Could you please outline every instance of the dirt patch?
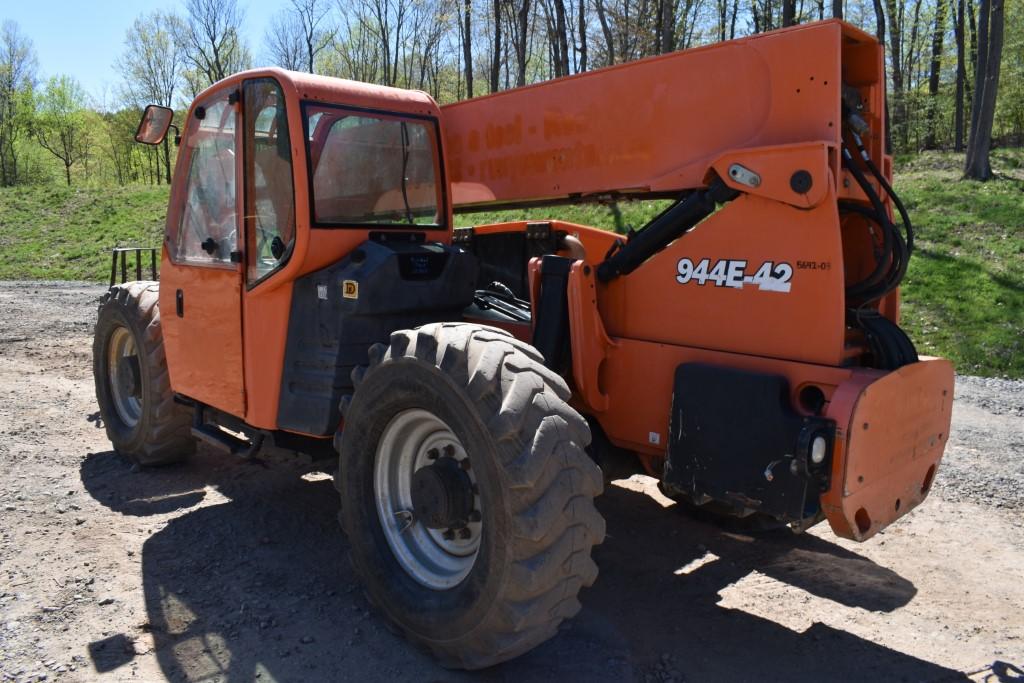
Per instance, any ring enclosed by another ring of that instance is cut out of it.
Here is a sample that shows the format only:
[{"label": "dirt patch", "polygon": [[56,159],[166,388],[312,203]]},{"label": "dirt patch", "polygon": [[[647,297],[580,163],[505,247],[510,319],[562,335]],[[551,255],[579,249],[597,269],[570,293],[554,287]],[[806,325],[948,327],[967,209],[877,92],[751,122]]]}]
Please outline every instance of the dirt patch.
[{"label": "dirt patch", "polygon": [[0,675],[4,680],[133,681],[361,680],[868,680],[1020,680],[1024,652],[1024,382],[959,378],[950,446],[931,498],[914,513],[864,545],[841,541],[820,525],[804,536],[751,539],[698,523],[674,510],[645,477],[619,481],[598,502],[608,522],[608,537],[595,553],[602,576],[583,596],[584,610],[553,640],[518,660],[474,675],[445,671],[388,630],[368,606],[346,560],[347,545],[334,520],[338,502],[328,475],[307,461],[274,457],[247,463],[205,449],[187,466],[139,471],[112,453],[98,424],[90,367],[91,329],[101,288],[70,283],[0,283],[0,639]]}]

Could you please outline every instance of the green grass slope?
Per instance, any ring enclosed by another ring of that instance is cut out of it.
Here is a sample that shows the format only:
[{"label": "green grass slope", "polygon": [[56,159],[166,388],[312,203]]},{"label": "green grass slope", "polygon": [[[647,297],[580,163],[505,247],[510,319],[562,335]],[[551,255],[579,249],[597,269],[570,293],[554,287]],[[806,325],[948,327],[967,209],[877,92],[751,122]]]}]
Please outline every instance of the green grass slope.
[{"label": "green grass slope", "polygon": [[167,187],[137,186],[101,188],[69,188],[65,186],[30,186],[0,189],[0,279],[44,279],[104,281],[110,277],[110,248],[114,246],[159,246],[162,240],[168,195]]},{"label": "green grass slope", "polygon": [[[908,207],[917,231],[917,247],[903,285],[904,314],[902,322],[922,353],[949,357],[961,373],[994,376],[1024,377],[1024,150],[996,150],[992,162],[1000,178],[986,184],[960,180],[962,155],[928,153],[903,161],[898,166],[896,186]],[[3,188],[0,193],[0,279],[57,279],[105,281],[109,276],[111,245],[159,246],[167,202],[167,187],[136,187],[95,189],[55,187]],[[663,201],[637,201],[611,206],[593,205],[457,215],[458,226],[507,220],[556,218],[618,231],[640,228],[666,205]]]},{"label": "green grass slope", "polygon": [[1024,377],[1024,154],[1024,150],[995,151],[991,162],[1001,178],[985,183],[960,180],[962,164],[960,156],[924,154],[899,168],[896,190],[903,198],[917,231],[917,244],[901,289],[904,305],[902,322],[921,353],[949,357],[962,374]]}]

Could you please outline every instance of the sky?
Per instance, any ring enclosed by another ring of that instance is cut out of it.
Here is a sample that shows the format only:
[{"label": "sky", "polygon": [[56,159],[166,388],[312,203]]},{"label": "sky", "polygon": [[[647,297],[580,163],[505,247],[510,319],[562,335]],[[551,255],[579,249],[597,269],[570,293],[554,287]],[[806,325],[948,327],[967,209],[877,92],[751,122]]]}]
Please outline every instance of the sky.
[{"label": "sky", "polygon": [[[114,101],[121,78],[113,65],[123,50],[126,31],[138,15],[160,9],[184,13],[184,2],[180,0],[129,0],[121,2],[106,0],[87,2],[80,0],[0,0],[0,21],[14,20],[24,34],[32,40],[38,57],[40,79],[62,74],[75,77],[100,106],[107,100]],[[286,4],[285,0],[239,0],[239,5],[246,10],[244,33],[255,58],[259,58],[263,34],[271,16]]]}]

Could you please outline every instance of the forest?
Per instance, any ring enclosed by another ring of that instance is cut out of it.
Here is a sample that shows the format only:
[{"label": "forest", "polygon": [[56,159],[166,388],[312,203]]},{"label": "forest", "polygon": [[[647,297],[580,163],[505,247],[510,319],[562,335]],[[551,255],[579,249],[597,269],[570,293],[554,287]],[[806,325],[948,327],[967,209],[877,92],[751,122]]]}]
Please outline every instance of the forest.
[{"label": "forest", "polygon": [[184,110],[201,90],[227,75],[250,67],[266,65],[425,91],[445,103],[669,52],[833,17],[844,18],[877,36],[886,45],[891,148],[898,158],[928,150],[964,151],[964,176],[984,181],[992,175],[988,150],[1024,143],[1024,0],[753,0],[284,0],[257,45],[246,41],[247,8],[237,0],[187,0],[176,10],[141,14],[131,23],[115,66],[121,83],[99,98],[66,74],[40,75],[32,38],[10,19],[0,25],[0,186],[55,183],[96,186],[168,183],[173,165],[174,147],[142,147],[132,140],[142,108],[150,102]]}]

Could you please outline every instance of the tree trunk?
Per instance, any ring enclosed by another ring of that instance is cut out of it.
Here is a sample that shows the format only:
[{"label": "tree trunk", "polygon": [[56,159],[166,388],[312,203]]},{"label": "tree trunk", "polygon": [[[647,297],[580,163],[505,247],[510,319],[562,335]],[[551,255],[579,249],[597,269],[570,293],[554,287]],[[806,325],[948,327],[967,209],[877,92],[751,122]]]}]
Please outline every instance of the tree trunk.
[{"label": "tree trunk", "polygon": [[969,137],[967,154],[968,166],[974,147],[974,139],[977,129],[977,123],[980,106],[983,95],[983,85],[987,68],[988,46],[988,30],[991,0],[980,0],[976,39],[974,46],[976,50],[976,60],[974,72],[974,85],[969,130]]},{"label": "tree trunk", "polygon": [[555,6],[556,22],[555,28],[557,44],[556,56],[558,59],[556,66],[556,76],[565,76],[569,74],[569,64],[568,43],[566,13],[564,0],[552,0]]},{"label": "tree trunk", "polygon": [[501,27],[502,19],[501,4],[504,0],[493,0],[494,24],[494,31],[493,48],[490,78],[490,92],[494,93],[498,91],[501,65],[502,47],[501,40]]},{"label": "tree trunk", "polygon": [[892,82],[892,115],[889,119],[888,133],[890,141],[892,138],[892,129],[898,125],[902,127],[905,122],[904,98],[903,93],[902,27],[896,5],[896,0],[885,0],[889,18],[889,40],[888,50],[891,64],[890,75]]},{"label": "tree trunk", "polygon": [[924,144],[925,149],[935,149],[937,145],[938,108],[938,95],[940,76],[941,59],[944,37],[946,29],[945,20],[946,5],[944,0],[936,0],[936,12],[934,29],[932,39],[929,84],[929,112],[928,129]]},{"label": "tree trunk", "polygon": [[471,26],[472,8],[472,0],[464,0],[464,26],[463,53],[467,98],[473,98],[473,75]]},{"label": "tree trunk", "polygon": [[974,110],[972,114],[972,127],[965,165],[965,177],[983,181],[990,179],[992,175],[989,156],[999,78],[1004,28],[1004,9],[1003,0],[981,0],[981,5],[978,24],[978,70],[975,87]]},{"label": "tree trunk", "polygon": [[530,0],[521,0],[521,5],[517,14],[517,18],[519,33],[518,40],[515,44],[517,64],[517,86],[521,87],[526,84],[526,76],[527,54],[529,18]]},{"label": "tree trunk", "polygon": [[607,65],[613,65],[615,62],[614,38],[608,22],[606,12],[604,7],[603,0],[595,0],[595,5],[598,15],[598,17],[606,43],[607,57]]},{"label": "tree trunk", "polygon": [[658,53],[662,54],[672,52],[675,48],[676,39],[675,32],[675,28],[676,18],[675,14],[676,6],[675,0],[660,0],[660,5],[658,35]]},{"label": "tree trunk", "polygon": [[833,18],[843,19],[843,0],[833,0],[832,5],[832,14]]},{"label": "tree trunk", "polygon": [[794,25],[795,21],[795,13],[796,9],[795,4],[795,0],[782,0],[782,26],[786,27]]},{"label": "tree trunk", "polygon": [[65,164],[66,178],[66,182],[68,187],[72,186],[71,185],[71,180],[70,167],[72,167],[68,164]]},{"label": "tree trunk", "polygon": [[[882,0],[873,0],[874,9],[876,20],[876,36],[883,48],[886,46],[886,24],[884,10],[882,4]],[[885,88],[883,97],[885,110],[884,114],[886,138],[886,153],[892,153],[892,139],[890,109],[888,94],[888,88]]]},{"label": "tree trunk", "polygon": [[964,20],[965,4],[964,0],[958,0],[955,22],[955,35],[957,51],[957,61],[955,101],[954,151],[959,152],[964,150],[964,93],[966,73],[965,62],[965,25]]},{"label": "tree trunk", "polygon": [[578,23],[578,27],[580,39],[580,47],[579,49],[580,59],[578,71],[580,73],[587,71],[588,65],[587,28],[586,12],[587,0],[580,0],[579,6]]},{"label": "tree trunk", "polygon": [[166,136],[163,145],[164,150],[165,168],[165,178],[166,184],[171,185],[171,169],[169,147],[169,142]]}]

